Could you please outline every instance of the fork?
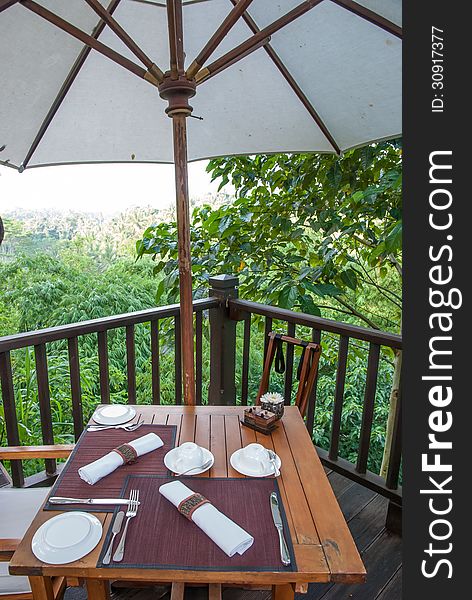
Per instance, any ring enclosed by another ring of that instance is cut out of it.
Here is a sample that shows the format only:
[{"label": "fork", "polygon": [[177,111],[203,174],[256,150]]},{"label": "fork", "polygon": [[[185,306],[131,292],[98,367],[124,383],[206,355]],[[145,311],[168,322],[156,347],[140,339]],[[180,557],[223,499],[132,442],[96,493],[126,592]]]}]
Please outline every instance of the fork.
[{"label": "fork", "polygon": [[111,426],[105,425],[92,425],[88,427],[88,431],[95,432],[102,431],[110,429],[120,429],[124,430],[128,432],[132,432],[136,430],[144,424],[144,418],[140,416],[137,422],[129,425],[124,424],[122,425]]},{"label": "fork", "polygon": [[120,542],[113,556],[113,562],[121,562],[124,556],[125,542],[129,523],[131,519],[137,515],[138,507],[139,494],[139,490],[131,490],[130,497],[130,501],[126,515],[125,515],[127,519]]}]

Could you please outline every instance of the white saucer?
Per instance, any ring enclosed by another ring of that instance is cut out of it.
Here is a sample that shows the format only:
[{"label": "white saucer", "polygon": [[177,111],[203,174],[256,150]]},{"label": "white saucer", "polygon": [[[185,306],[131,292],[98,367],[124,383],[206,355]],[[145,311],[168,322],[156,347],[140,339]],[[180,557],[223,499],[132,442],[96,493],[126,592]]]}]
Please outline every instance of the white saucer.
[{"label": "white saucer", "polygon": [[136,415],[136,411],[132,406],[117,404],[109,404],[111,405],[102,406],[97,409],[91,418],[97,423],[105,425],[118,425],[123,424],[133,419]]},{"label": "white saucer", "polygon": [[[177,447],[169,451],[164,457],[164,463],[167,468],[174,473],[178,475],[180,472],[176,466],[175,462],[177,457],[179,448]],[[188,473],[189,476],[197,475],[205,472],[213,466],[214,462],[214,456],[210,451],[205,448],[201,447],[203,453],[202,464],[206,463],[207,461],[211,459],[211,464],[207,468],[203,469],[197,469],[193,470]],[[184,473],[186,470],[184,468]]]},{"label": "white saucer", "polygon": [[[239,449],[232,454],[230,458],[230,463],[233,468],[240,473],[247,476],[254,477],[266,477],[274,474],[274,469],[272,463],[268,461],[267,467],[264,471],[260,472],[250,468],[247,464],[244,464],[243,460],[243,456],[241,453],[243,449]],[[281,464],[281,459],[277,454],[275,460],[277,468],[280,470]]]},{"label": "white saucer", "polygon": [[102,538],[102,524],[93,514],[75,511],[57,515],[41,525],[35,533],[32,540],[32,552],[39,560],[51,564],[65,564],[82,558],[94,549]]}]

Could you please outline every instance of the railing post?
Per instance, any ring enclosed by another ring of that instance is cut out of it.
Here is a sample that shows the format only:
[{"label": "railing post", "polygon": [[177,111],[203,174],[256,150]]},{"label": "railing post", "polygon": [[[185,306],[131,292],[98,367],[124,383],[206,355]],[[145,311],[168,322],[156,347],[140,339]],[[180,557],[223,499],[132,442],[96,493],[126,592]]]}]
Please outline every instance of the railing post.
[{"label": "railing post", "polygon": [[209,405],[234,405],[236,401],[235,368],[236,350],[236,321],[230,319],[227,304],[228,298],[237,298],[239,281],[237,277],[229,275],[221,275],[210,278],[210,296],[218,298],[221,302],[220,307],[210,310],[210,382],[208,396]]}]

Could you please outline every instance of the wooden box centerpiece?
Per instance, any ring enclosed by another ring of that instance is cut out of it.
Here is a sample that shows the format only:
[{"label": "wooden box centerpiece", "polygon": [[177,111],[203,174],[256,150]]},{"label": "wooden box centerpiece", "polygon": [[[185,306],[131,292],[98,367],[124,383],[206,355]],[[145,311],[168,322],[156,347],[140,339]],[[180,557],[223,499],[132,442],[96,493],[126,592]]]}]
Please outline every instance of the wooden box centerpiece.
[{"label": "wooden box centerpiece", "polygon": [[274,413],[259,406],[252,407],[249,407],[244,410],[244,416],[242,420],[243,424],[261,433],[268,434],[276,428],[277,417]]}]

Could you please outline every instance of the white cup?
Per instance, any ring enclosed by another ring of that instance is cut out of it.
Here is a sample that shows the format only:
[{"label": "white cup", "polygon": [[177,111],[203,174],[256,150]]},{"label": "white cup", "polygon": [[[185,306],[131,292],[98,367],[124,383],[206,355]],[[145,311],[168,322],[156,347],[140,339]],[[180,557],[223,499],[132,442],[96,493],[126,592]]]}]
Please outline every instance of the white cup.
[{"label": "white cup", "polygon": [[242,449],[241,455],[243,464],[252,471],[263,474],[266,470],[269,459],[268,451],[261,444],[255,443],[251,443]]},{"label": "white cup", "polygon": [[201,465],[203,461],[203,455],[202,448],[192,442],[186,442],[178,447],[176,462],[176,466],[180,472],[182,472]]}]

